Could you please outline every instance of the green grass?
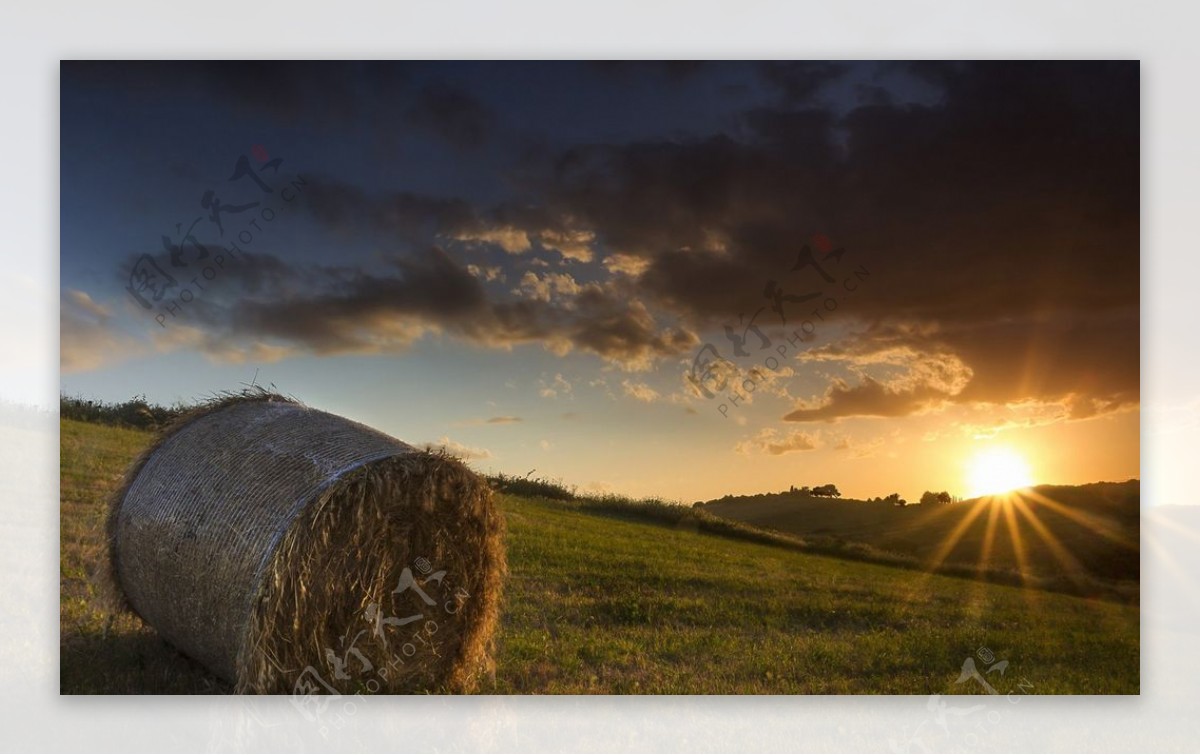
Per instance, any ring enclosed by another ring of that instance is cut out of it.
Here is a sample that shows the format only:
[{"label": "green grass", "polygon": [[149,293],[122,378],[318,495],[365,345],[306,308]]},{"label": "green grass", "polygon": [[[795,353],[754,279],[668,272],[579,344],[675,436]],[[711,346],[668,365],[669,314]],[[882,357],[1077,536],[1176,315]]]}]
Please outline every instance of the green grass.
[{"label": "green grass", "polygon": [[173,694],[227,692],[225,685],[164,643],[153,630],[129,615],[113,615],[106,611],[96,590],[94,575],[105,559],[104,514],[107,497],[118,485],[126,467],[150,440],[149,432],[62,419],[60,471],[60,689],[62,693],[156,693]]},{"label": "green grass", "polygon": [[[510,573],[505,588],[495,676],[481,693],[967,693],[981,690],[975,683],[955,685],[963,660],[984,645],[1010,664],[1004,677],[988,677],[1003,693],[1025,680],[1027,694],[1137,693],[1139,685],[1138,607],[811,554],[778,544],[746,540],[754,532],[707,532],[691,517],[670,520],[637,506],[498,495],[507,520]],[[63,420],[62,425],[62,692],[67,693],[226,692],[228,687],[160,641],[153,631],[128,616],[112,619],[98,606],[88,573],[103,555],[102,501],[149,436],[144,433]]]}]

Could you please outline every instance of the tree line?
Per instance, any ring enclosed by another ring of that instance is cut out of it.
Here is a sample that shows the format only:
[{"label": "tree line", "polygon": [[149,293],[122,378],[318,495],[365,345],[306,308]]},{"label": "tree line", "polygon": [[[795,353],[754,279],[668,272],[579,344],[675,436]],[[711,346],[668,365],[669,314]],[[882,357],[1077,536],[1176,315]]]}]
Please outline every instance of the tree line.
[{"label": "tree line", "polygon": [[841,493],[833,483],[813,487],[805,486],[798,488],[792,486],[789,492],[818,497],[841,497]]},{"label": "tree line", "polygon": [[[842,497],[835,484],[825,484],[817,486],[791,486],[788,492],[817,497]],[[962,500],[952,495],[947,491],[925,491],[916,503],[922,505],[944,505]],[[876,503],[887,503],[901,507],[912,505],[898,493],[892,493],[885,497],[878,497],[867,499],[867,502]]]}]

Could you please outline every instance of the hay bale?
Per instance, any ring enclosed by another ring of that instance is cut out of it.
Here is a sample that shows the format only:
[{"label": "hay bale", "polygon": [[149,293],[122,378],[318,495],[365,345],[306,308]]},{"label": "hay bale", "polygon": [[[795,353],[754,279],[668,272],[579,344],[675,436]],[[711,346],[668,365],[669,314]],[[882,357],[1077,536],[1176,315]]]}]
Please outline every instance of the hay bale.
[{"label": "hay bale", "polygon": [[365,426],[273,394],[261,392],[222,398],[178,420],[132,465],[109,507],[108,526],[110,585],[120,603],[156,629],[168,642],[235,686],[235,691],[256,693],[470,691],[491,663],[491,645],[504,566],[501,519],[486,483],[455,459],[419,450]]}]

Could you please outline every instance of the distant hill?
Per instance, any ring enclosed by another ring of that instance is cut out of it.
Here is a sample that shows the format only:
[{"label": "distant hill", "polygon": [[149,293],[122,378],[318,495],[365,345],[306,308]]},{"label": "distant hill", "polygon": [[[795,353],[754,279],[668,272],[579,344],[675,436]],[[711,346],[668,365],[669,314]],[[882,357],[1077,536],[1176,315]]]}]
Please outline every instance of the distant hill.
[{"label": "distant hill", "polygon": [[1112,582],[1139,580],[1139,547],[1140,485],[1138,479],[1119,483],[1103,482],[1077,486],[1041,485],[1010,499],[984,497],[950,504],[895,506],[889,503],[815,497],[799,492],[723,498],[696,505],[714,515],[798,536],[822,536],[863,543],[888,551],[912,556],[928,562],[1017,569],[1034,575],[1081,575]]}]

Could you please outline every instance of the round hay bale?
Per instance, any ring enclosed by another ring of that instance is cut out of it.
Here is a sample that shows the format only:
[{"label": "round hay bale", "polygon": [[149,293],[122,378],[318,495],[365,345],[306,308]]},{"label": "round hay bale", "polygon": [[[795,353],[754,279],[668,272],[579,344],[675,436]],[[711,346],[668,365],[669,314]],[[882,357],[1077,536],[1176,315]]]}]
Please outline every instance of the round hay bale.
[{"label": "round hay bale", "polygon": [[486,482],[448,455],[422,451],[360,424],[267,392],[221,398],[173,423],[131,467],[109,506],[108,527],[110,586],[119,600],[175,647],[233,684],[236,691],[258,693],[467,692],[491,666],[491,646],[504,567],[502,521]]}]

